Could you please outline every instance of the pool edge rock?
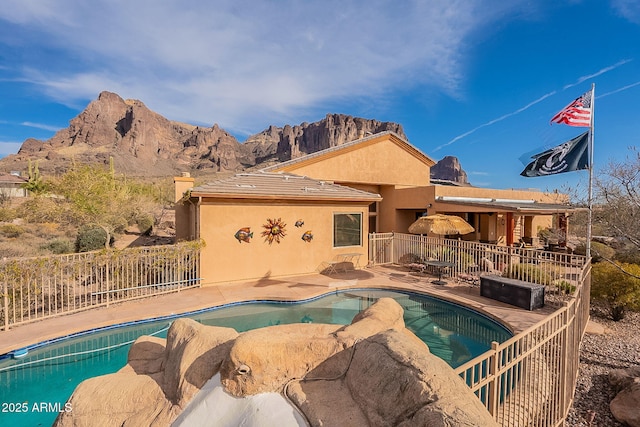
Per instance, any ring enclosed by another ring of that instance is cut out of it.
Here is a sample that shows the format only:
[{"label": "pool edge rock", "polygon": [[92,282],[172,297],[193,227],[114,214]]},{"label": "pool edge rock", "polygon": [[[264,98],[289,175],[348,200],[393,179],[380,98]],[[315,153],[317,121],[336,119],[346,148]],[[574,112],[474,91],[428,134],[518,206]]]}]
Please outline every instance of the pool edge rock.
[{"label": "pool edge rock", "polygon": [[153,337],[140,337],[131,348],[127,365],[118,372],[86,380],[77,387],[70,400],[72,411],[60,414],[53,426],[73,426],[170,425],[211,377],[219,372],[226,391],[236,397],[267,392],[282,392],[289,388],[289,396],[300,407],[312,426],[342,424],[348,420],[350,425],[410,425],[427,422],[431,425],[472,425],[495,426],[495,422],[478,399],[447,364],[429,352],[428,347],[406,328],[402,319],[402,308],[393,299],[383,298],[355,317],[351,325],[297,324],[268,327],[239,334],[233,329],[202,325],[192,319],[178,319],[172,325],[165,340]]}]

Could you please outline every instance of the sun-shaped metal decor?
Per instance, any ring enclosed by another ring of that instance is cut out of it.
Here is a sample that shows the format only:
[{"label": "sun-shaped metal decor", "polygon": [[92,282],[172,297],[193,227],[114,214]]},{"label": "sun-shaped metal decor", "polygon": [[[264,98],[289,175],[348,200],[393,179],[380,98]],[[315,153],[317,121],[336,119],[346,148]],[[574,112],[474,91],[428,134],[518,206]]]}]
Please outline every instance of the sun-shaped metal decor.
[{"label": "sun-shaped metal decor", "polygon": [[280,218],[276,219],[267,219],[267,223],[263,225],[264,231],[262,232],[262,236],[265,237],[265,242],[267,242],[271,245],[275,241],[280,244],[280,239],[285,237],[285,229],[286,225]]}]

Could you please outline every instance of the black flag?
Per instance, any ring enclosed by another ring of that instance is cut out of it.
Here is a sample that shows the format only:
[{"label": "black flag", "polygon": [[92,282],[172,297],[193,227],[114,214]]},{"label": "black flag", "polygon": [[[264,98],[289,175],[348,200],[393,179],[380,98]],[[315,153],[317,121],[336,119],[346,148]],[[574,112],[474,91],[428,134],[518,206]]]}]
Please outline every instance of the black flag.
[{"label": "black flag", "polygon": [[544,176],[585,169],[589,169],[589,135],[588,131],[560,145],[531,157],[535,159],[522,171],[521,175],[527,177]]}]

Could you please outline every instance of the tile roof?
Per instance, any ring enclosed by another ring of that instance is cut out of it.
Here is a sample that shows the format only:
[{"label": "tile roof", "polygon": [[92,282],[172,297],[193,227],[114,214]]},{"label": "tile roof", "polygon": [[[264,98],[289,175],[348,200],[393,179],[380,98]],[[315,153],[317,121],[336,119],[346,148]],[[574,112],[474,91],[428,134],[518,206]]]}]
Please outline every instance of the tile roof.
[{"label": "tile roof", "polygon": [[5,183],[20,183],[20,184],[28,182],[26,178],[19,176],[11,174],[5,173],[0,173],[0,182]]},{"label": "tile roof", "polygon": [[326,181],[321,181],[302,176],[286,173],[278,173],[259,172],[255,173],[240,173],[230,178],[216,181],[196,187],[191,190],[191,196],[202,196],[206,197],[217,196],[229,198],[292,199],[326,200],[375,201],[381,200],[380,195],[336,184]]},{"label": "tile roof", "polygon": [[425,154],[420,150],[398,134],[392,131],[385,131],[374,134],[355,140],[338,145],[293,159],[263,168],[261,171],[268,172],[274,171],[301,162],[318,157],[326,155],[326,154],[341,150],[378,138],[385,135],[389,135],[394,137],[403,142],[406,146],[415,151],[415,154],[422,156],[435,164],[435,161]]}]

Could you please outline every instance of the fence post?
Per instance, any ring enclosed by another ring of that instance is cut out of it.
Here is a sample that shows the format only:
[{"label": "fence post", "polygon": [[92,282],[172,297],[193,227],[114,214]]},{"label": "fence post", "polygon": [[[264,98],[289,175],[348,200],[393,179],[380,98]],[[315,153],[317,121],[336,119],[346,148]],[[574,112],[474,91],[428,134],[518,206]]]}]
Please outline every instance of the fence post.
[{"label": "fence post", "polygon": [[105,261],[105,278],[106,292],[107,290],[106,297],[106,307],[109,307],[110,301],[110,283],[109,276],[110,278],[109,271],[109,265],[108,254],[107,257]]},{"label": "fence post", "polygon": [[[562,417],[567,416],[569,409],[569,405],[575,388],[577,377],[577,372],[568,372],[569,366],[572,371],[578,369],[579,361],[579,351],[576,351],[576,344],[579,349],[579,343],[571,342],[568,339],[573,336],[570,332],[570,325],[575,326],[575,303],[571,305],[574,309],[573,313],[570,312],[570,305],[565,301],[563,304],[564,313],[562,319],[562,325],[564,328],[560,336],[560,378],[558,382],[561,388],[560,393],[560,401],[559,403]],[[572,380],[572,384],[566,383],[569,376]],[[570,361],[569,358],[575,359]]]},{"label": "fence post", "polygon": [[395,234],[396,233],[392,232],[391,238],[391,242],[390,259],[391,257],[390,262],[393,264],[395,260],[394,255],[395,238]]},{"label": "fence post", "polygon": [[9,319],[8,298],[8,286],[6,281],[4,281],[3,284],[3,296],[4,318],[4,329],[6,332],[9,328]]},{"label": "fence post", "polygon": [[494,340],[491,344],[491,348],[494,354],[491,356],[489,370],[490,368],[489,374],[492,379],[489,385],[488,396],[488,403],[487,408],[494,419],[496,418],[499,399],[499,388],[500,376],[498,375],[499,359],[498,361],[499,350],[498,352],[499,343]]}]

